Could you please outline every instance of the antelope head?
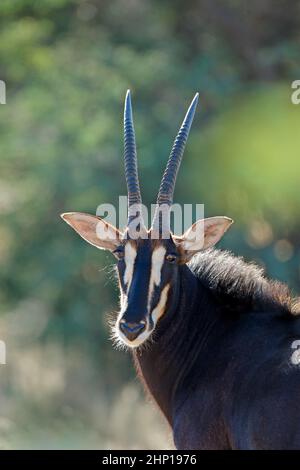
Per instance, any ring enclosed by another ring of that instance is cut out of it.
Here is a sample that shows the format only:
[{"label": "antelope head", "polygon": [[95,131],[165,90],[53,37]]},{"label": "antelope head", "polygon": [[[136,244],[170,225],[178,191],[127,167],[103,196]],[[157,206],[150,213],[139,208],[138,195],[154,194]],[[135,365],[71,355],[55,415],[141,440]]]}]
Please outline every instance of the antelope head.
[{"label": "antelope head", "polygon": [[103,219],[94,215],[76,212],[65,213],[60,216],[86,241],[97,248],[111,251],[116,259],[120,292],[120,310],[114,326],[114,334],[120,342],[130,347],[138,347],[150,337],[162,317],[166,315],[175,301],[175,293],[178,282],[180,266],[188,262],[198,251],[211,247],[217,243],[233,221],[226,217],[215,217],[198,220],[180,237],[173,235],[170,228],[170,211],[172,204],[176,178],[197,105],[198,94],[196,94],[188,110],[174,142],[159,189],[154,217],[151,228],[146,229],[142,215],[142,202],[138,176],[136,146],[130,92],[128,91],[125,99],[124,116],[124,151],[125,173],[128,195],[128,220],[126,228],[121,231]]}]

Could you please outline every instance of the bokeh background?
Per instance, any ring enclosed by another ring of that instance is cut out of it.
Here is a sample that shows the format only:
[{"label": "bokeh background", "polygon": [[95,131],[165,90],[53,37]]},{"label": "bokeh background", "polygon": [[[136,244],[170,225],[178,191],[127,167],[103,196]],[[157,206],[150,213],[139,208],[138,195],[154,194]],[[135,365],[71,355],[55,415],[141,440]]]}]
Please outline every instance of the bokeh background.
[{"label": "bokeh background", "polygon": [[119,194],[126,194],[122,158],[122,108],[126,88],[132,89],[143,197],[147,204],[153,202],[172,141],[189,102],[196,91],[200,91],[200,104],[182,166],[176,190],[176,202],[205,203],[206,216],[226,214],[237,221],[220,246],[265,266],[268,275],[289,283],[295,293],[300,292],[300,107],[291,103],[291,82],[300,78],[300,3],[294,1],[256,0],[251,2],[232,0],[0,0],[0,77],[7,84],[7,105],[0,105],[0,281],[0,337],[7,345],[7,365],[0,366],[0,448],[172,448],[172,440],[161,416],[144,396],[135,376],[129,353],[114,350],[110,341],[106,315],[117,309],[118,293],[112,269],[113,258],[86,244],[59,219],[60,212],[74,210],[95,213],[97,205],[103,202],[117,203]]}]

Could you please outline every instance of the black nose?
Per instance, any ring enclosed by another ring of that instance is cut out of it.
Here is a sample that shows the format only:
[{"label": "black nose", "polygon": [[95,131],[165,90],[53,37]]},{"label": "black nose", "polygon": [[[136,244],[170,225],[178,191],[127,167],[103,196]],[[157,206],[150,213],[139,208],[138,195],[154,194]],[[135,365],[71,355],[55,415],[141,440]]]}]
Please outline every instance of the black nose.
[{"label": "black nose", "polygon": [[146,325],[145,321],[135,322],[128,322],[125,320],[121,320],[120,323],[120,329],[127,338],[131,341],[132,341],[138,337],[141,332],[145,329]]}]

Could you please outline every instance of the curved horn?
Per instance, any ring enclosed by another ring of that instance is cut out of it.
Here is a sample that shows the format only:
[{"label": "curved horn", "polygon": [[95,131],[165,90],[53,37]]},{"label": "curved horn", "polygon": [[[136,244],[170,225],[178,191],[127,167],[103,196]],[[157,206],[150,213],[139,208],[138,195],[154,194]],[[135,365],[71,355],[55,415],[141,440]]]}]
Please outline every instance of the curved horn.
[{"label": "curved horn", "polygon": [[126,94],[124,109],[124,153],[125,173],[128,195],[128,224],[139,215],[140,217],[140,221],[143,225],[141,213],[141,205],[142,203],[140,189],[138,176],[136,147],[134,126],[133,121],[131,99],[130,90],[128,90]]},{"label": "curved horn", "polygon": [[173,202],[173,197],[177,175],[187,140],[194,117],[199,95],[199,93],[196,93],[187,112],[183,122],[175,139],[162,179],[157,199],[157,203],[153,221],[152,228],[160,232],[170,232],[170,216],[169,218],[170,207]]}]

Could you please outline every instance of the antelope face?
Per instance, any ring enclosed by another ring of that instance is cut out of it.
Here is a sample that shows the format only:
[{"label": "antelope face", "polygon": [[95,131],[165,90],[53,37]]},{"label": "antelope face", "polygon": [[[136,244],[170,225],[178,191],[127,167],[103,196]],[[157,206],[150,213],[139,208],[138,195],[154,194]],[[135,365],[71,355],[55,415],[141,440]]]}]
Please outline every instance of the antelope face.
[{"label": "antelope face", "polygon": [[180,258],[175,243],[171,240],[154,240],[148,239],[128,240],[125,244],[121,244],[114,252],[118,260],[117,265],[120,290],[120,302],[121,306],[115,327],[115,336],[129,346],[136,347],[146,341],[153,331],[161,317],[165,314],[172,300],[172,294],[176,282]]},{"label": "antelope face", "polygon": [[98,248],[111,251],[117,260],[117,267],[120,291],[120,311],[114,327],[114,333],[117,340],[131,347],[138,347],[150,337],[162,318],[170,309],[175,300],[178,284],[180,264],[187,263],[196,252],[212,246],[219,240],[233,221],[226,217],[214,217],[197,221],[180,237],[174,236],[170,230],[170,214],[176,177],[197,104],[198,95],[196,95],[187,113],[174,143],[161,184],[157,199],[156,211],[151,229],[147,231],[142,218],[142,207],[137,168],[135,139],[130,96],[129,91],[126,96],[124,115],[124,149],[125,171],[128,193],[128,223],[126,229],[122,232],[99,217],[88,214],[75,212],[61,214],[63,220],[75,230],[85,241]]}]

